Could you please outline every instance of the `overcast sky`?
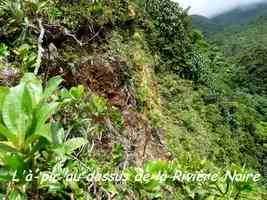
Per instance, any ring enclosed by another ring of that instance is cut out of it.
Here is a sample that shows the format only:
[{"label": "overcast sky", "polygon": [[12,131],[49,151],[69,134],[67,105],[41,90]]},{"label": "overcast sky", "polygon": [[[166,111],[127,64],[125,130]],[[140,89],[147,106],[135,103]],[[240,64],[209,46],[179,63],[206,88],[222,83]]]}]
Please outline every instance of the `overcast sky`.
[{"label": "overcast sky", "polygon": [[253,3],[263,2],[267,2],[267,0],[173,0],[179,3],[183,8],[188,8],[186,7],[191,6],[190,14],[198,14],[207,16],[211,16],[233,8],[237,6],[250,4]]}]

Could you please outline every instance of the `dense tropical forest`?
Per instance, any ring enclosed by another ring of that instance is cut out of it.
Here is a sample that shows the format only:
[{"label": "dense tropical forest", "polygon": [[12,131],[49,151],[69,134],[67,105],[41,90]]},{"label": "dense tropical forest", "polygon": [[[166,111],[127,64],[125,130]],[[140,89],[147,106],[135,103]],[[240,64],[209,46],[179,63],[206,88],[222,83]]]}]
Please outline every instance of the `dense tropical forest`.
[{"label": "dense tropical forest", "polygon": [[41,199],[58,199],[81,200],[85,199],[130,200],[168,199],[187,200],[267,200],[267,23],[267,12],[259,11],[255,13],[255,9],[267,10],[265,4],[238,12],[234,10],[211,19],[201,16],[190,16],[187,9],[181,8],[178,3],[167,0],[0,0],[0,198],[8,200]]},{"label": "dense tropical forest", "polygon": [[[211,35],[218,32],[223,32],[223,30],[230,27],[234,27],[241,26],[246,27],[248,23],[254,21],[258,18],[264,16],[266,16],[267,10],[267,3],[253,3],[255,4],[251,4],[237,7],[233,9],[214,16],[209,17],[209,18],[204,16],[198,15],[192,15],[192,24],[196,27],[203,31],[206,35]],[[238,29],[234,30],[238,31]]]}]

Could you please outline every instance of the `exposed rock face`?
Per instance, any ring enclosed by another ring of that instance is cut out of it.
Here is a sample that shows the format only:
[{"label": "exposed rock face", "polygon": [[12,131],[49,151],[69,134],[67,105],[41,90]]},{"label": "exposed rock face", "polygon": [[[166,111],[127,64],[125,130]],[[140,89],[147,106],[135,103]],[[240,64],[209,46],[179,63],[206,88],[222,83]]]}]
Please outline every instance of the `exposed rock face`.
[{"label": "exposed rock face", "polygon": [[[127,80],[127,63],[121,61],[115,60],[108,62],[105,60],[97,57],[96,59],[88,61],[80,66],[76,73],[76,84],[82,84],[97,94],[102,95],[108,98],[109,104],[110,107],[115,106],[120,108],[124,119],[124,124],[125,128],[124,133],[115,133],[115,137],[111,137],[104,143],[110,143],[108,150],[111,150],[112,143],[117,141],[123,144],[127,155],[127,162],[138,166],[142,166],[146,160],[154,160],[161,159],[163,160],[170,159],[170,155],[167,151],[165,147],[161,142],[159,134],[163,134],[158,130],[151,128],[146,117],[142,114],[136,111],[136,102],[135,95]],[[114,129],[109,131],[114,132]]]}]

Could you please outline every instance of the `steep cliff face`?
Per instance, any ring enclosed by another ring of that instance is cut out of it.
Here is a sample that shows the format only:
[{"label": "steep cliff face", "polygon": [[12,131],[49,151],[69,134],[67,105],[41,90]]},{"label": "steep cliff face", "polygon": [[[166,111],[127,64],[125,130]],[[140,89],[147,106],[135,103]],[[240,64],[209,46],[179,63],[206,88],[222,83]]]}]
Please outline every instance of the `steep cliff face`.
[{"label": "steep cliff face", "polygon": [[[135,166],[142,166],[146,160],[169,160],[170,156],[162,141],[154,138],[154,136],[160,138],[162,133],[159,127],[153,127],[149,119],[149,112],[157,108],[160,113],[159,102],[159,98],[156,94],[157,90],[157,84],[154,79],[153,67],[155,60],[154,55],[150,53],[149,48],[145,41],[145,36],[140,28],[142,21],[137,14],[139,11],[134,3],[127,3],[121,5],[117,18],[113,23],[111,16],[96,16],[94,24],[90,24],[90,20],[82,18],[73,35],[64,35],[64,26],[55,27],[52,25],[47,24],[48,31],[46,40],[47,46],[46,51],[49,56],[49,47],[54,43],[57,56],[52,59],[49,57],[45,59],[40,69],[44,73],[49,77],[59,75],[64,77],[63,85],[68,88],[80,85],[94,94],[104,97],[107,101],[108,110],[117,109],[122,116],[123,124],[121,128],[116,128],[109,117],[104,116],[94,119],[97,123],[101,123],[107,129],[99,144],[100,152],[103,144],[106,154],[111,154],[113,143],[123,143],[127,157],[125,163]],[[100,12],[96,9],[103,9],[102,12],[112,11],[117,5],[109,5],[110,3],[97,4],[93,4],[93,8],[88,3],[88,7],[96,10],[91,12]],[[73,16],[70,9],[70,20],[75,20]],[[75,3],[71,9],[75,9]],[[103,5],[110,6],[105,8]],[[52,34],[55,32],[58,36]],[[104,20],[99,22],[96,20]],[[101,26],[97,24],[101,22]]]}]

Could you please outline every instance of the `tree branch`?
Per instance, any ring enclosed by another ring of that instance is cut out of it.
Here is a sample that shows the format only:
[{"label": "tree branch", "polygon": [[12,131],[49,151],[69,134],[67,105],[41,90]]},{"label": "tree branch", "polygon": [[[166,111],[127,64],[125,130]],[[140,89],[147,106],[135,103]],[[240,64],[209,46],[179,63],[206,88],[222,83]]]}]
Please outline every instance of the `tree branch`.
[{"label": "tree branch", "polygon": [[40,34],[38,38],[38,54],[37,58],[36,65],[34,72],[35,75],[37,75],[41,64],[44,50],[42,46],[44,36],[45,32],[45,29],[43,28],[42,21],[41,19],[38,19],[38,22],[40,30]]}]

